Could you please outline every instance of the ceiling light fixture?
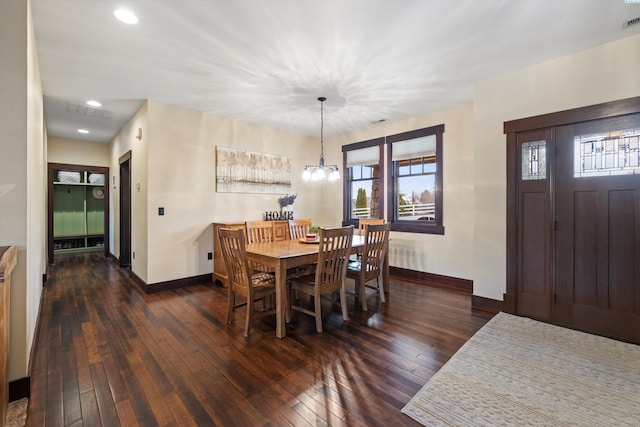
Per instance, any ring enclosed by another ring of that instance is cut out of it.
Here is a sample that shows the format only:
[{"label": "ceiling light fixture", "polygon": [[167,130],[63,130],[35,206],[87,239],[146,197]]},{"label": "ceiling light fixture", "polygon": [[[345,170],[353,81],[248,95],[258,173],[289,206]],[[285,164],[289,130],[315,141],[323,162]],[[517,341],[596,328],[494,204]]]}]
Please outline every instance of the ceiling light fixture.
[{"label": "ceiling light fixture", "polygon": [[95,100],[89,100],[85,102],[90,106],[95,107],[99,107],[103,105],[99,102],[100,101]]},{"label": "ceiling light fixture", "polygon": [[89,132],[89,130],[83,129],[78,129],[77,132],[84,134],[88,134]]},{"label": "ceiling light fixture", "polygon": [[321,117],[320,140],[321,146],[320,157],[318,165],[306,165],[302,176],[305,181],[311,180],[316,181],[324,180],[326,177],[330,181],[334,181],[340,179],[339,169],[337,165],[333,165],[325,166],[323,148],[323,129],[324,123],[323,104],[327,97],[319,97],[318,100],[321,104]]},{"label": "ceiling light fixture", "polygon": [[132,12],[130,10],[124,9],[116,9],[113,13],[116,18],[125,23],[130,24],[136,24],[138,23],[138,19],[136,15]]}]

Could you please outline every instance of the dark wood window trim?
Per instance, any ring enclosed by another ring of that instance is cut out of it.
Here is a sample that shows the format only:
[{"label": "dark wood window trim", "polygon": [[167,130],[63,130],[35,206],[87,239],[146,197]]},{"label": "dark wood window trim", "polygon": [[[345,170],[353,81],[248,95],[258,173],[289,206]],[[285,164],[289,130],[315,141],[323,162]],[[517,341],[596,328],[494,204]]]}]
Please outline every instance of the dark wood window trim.
[{"label": "dark wood window trim", "polygon": [[[393,231],[445,235],[445,230],[443,224],[443,189],[442,185],[443,179],[443,152],[442,145],[445,126],[443,124],[434,126],[410,131],[386,137],[387,149],[387,165],[388,181],[387,198],[389,202],[388,207],[388,220],[391,224],[389,228]],[[395,220],[396,203],[395,190],[395,178],[393,175],[392,147],[394,142],[397,142],[431,135],[436,135],[436,213],[436,219],[435,223],[427,223],[419,221],[399,221]]]},{"label": "dark wood window trim", "polygon": [[385,176],[385,170],[383,158],[384,154],[384,149],[385,137],[350,144],[342,146],[343,156],[343,205],[343,226],[352,225],[357,228],[358,226],[358,221],[351,218],[351,178],[347,164],[347,152],[350,151],[377,146],[379,147],[379,166],[380,170],[378,179],[379,191],[379,199],[378,201],[381,213],[384,213],[384,198],[385,190],[384,186]]}]

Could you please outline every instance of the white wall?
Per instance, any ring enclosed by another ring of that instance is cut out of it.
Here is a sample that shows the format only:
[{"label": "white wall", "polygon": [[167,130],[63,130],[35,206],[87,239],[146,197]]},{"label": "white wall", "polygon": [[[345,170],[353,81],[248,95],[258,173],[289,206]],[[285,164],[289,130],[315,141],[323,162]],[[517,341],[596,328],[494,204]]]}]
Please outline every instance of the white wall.
[{"label": "white wall", "polygon": [[[293,164],[291,193],[299,193],[293,207],[296,217],[317,217],[313,207],[314,195],[308,194],[301,184],[302,164],[307,161],[308,147],[315,142],[306,138],[149,100],[148,145],[148,215],[145,219],[148,223],[148,269],[147,284],[211,273],[213,269],[213,261],[207,259],[207,252],[213,251],[213,235],[212,222],[227,221],[240,221],[260,219],[265,211],[280,210],[277,201],[281,194],[217,193],[215,187],[215,146],[222,146],[287,156],[291,158]],[[158,216],[158,207],[165,207],[165,216]]]},{"label": "white wall", "polygon": [[[221,146],[282,155],[292,158],[292,193],[299,193],[293,207],[296,217],[311,217],[322,224],[324,220],[315,208],[317,200],[321,200],[321,189],[310,187],[301,180],[302,164],[317,162],[316,141],[306,138],[154,101],[148,101],[110,143],[110,156],[111,180],[116,176],[116,188],[112,188],[111,195],[112,223],[110,241],[115,256],[119,256],[119,158],[130,149],[132,154],[132,249],[135,253],[131,270],[145,282],[149,284],[212,273],[213,261],[207,259],[207,253],[213,251],[213,222],[261,219],[265,211],[280,210],[277,201],[281,194],[217,193],[215,189],[215,146]],[[142,128],[143,137],[140,141],[135,138],[138,128]],[[165,216],[158,216],[158,207],[165,208]],[[334,183],[334,187],[341,191],[340,183]]]},{"label": "white wall", "polygon": [[[382,137],[417,129],[444,124],[445,128],[443,139],[443,224],[445,228],[445,235],[392,232],[389,247],[390,265],[407,269],[473,280],[473,150],[471,128],[473,117],[473,105],[466,105],[460,107],[421,116],[401,121],[382,124],[366,130],[334,138],[328,141],[331,148],[331,158],[341,160],[341,146],[352,143]],[[332,206],[332,221],[337,222],[342,221],[342,191],[326,194],[325,206]],[[385,200],[385,218],[388,204]]]},{"label": "white wall", "polygon": [[46,260],[45,158],[46,144],[42,107],[42,92],[29,2],[10,2],[0,1],[0,63],[2,70],[0,76],[0,178],[0,245],[15,245],[18,250],[18,263],[12,274],[9,379],[13,380],[28,376],[28,362],[36,324],[42,287],[42,276]]},{"label": "white wall", "polygon": [[[131,229],[131,246],[136,255],[132,260],[131,271],[147,283],[148,269],[147,255],[148,235],[147,213],[148,183],[148,147],[151,141],[148,123],[148,101],[140,109],[134,116],[119,132],[109,145],[110,153],[110,175],[108,185],[110,185],[110,248],[116,257],[120,257],[120,216],[119,212],[120,206],[120,158],[128,152],[131,151],[130,168],[132,186],[131,195],[131,214],[132,218]],[[143,136],[139,141],[136,136],[141,128]],[[140,190],[136,189],[136,183],[140,183]]]},{"label": "white wall", "polygon": [[110,148],[109,144],[79,140],[54,137],[49,137],[47,148],[47,161],[50,163],[56,163],[80,165],[106,167],[110,167]]},{"label": "white wall", "polygon": [[493,299],[501,300],[506,289],[506,140],[502,125],[506,121],[633,97],[640,95],[640,35],[605,44],[597,47],[480,82],[475,85],[473,127],[475,204],[473,217],[475,242],[474,255],[474,294]]}]

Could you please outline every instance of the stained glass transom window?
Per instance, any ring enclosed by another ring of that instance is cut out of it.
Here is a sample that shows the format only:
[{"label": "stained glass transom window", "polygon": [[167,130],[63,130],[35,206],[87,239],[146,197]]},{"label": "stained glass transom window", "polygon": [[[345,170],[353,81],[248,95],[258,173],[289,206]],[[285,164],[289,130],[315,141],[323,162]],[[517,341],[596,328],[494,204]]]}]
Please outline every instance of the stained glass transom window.
[{"label": "stained glass transom window", "polygon": [[584,135],[579,135],[574,138],[574,177],[609,176],[631,174],[640,174],[640,128]]},{"label": "stained glass transom window", "polygon": [[547,178],[546,163],[546,140],[536,141],[526,142],[522,144],[522,180],[538,180]]}]

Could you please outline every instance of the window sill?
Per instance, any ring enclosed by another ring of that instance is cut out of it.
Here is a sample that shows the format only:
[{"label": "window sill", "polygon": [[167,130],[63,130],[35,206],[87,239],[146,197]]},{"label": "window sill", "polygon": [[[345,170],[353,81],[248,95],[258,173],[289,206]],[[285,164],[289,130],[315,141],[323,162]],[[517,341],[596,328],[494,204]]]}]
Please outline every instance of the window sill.
[{"label": "window sill", "polygon": [[444,226],[433,224],[426,224],[418,222],[410,221],[403,221],[399,222],[391,223],[390,228],[391,231],[430,234],[445,235]]}]

